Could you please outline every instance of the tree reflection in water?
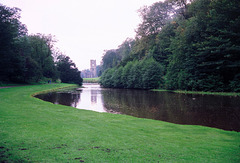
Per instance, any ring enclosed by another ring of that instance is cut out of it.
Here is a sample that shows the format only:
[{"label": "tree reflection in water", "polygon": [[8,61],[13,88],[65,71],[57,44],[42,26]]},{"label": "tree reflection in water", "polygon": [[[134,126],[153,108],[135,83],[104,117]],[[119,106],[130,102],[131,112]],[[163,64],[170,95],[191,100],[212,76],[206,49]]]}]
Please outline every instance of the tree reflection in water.
[{"label": "tree reflection in water", "polygon": [[240,98],[238,97],[219,96],[207,95],[199,95],[181,94],[166,92],[156,92],[137,90],[128,90],[112,89],[114,90],[102,91],[104,102],[104,107],[120,113],[134,116],[142,118],[146,118],[160,120],[180,124],[200,125],[224,129],[227,130],[233,130],[240,131]]}]

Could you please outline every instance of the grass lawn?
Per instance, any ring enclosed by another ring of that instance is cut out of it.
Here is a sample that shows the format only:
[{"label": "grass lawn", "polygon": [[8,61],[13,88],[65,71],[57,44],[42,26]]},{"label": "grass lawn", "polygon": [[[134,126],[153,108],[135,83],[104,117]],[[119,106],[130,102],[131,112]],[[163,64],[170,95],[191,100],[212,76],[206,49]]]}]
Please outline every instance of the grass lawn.
[{"label": "grass lawn", "polygon": [[40,85],[17,87],[0,89],[0,162],[135,162],[219,162],[240,162],[240,133],[199,126],[183,125],[179,125],[160,121],[137,118],[129,116],[105,113],[100,113],[78,109],[66,106],[57,105],[42,101],[30,95],[46,90],[55,89],[62,87],[71,86],[66,84],[50,84],[48,85]]},{"label": "grass lawn", "polygon": [[83,82],[86,83],[98,83],[99,81],[99,77],[95,78],[83,78]]}]

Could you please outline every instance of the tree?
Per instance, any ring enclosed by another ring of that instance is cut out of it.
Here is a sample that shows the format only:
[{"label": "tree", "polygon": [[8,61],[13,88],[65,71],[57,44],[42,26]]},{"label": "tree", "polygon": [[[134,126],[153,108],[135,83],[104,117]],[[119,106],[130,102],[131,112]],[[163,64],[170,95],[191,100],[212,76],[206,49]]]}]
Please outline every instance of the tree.
[{"label": "tree", "polygon": [[9,81],[11,77],[16,75],[17,69],[18,69],[20,65],[18,64],[20,59],[18,55],[17,58],[14,53],[15,43],[15,39],[24,35],[28,32],[25,26],[19,21],[20,17],[20,9],[16,8],[10,8],[0,4],[0,57],[1,55],[0,64],[0,81]]},{"label": "tree", "polygon": [[107,50],[104,55],[102,59],[103,62],[102,67],[102,71],[104,71],[110,68],[114,68],[113,67],[117,66],[121,59],[121,58],[117,53],[115,49],[111,50]]},{"label": "tree", "polygon": [[54,80],[56,80],[57,76],[57,70],[54,63],[54,59],[52,55],[53,53],[53,45],[52,45],[55,41],[53,40],[51,35],[46,36],[41,34],[36,34],[38,35],[32,35],[28,36],[29,42],[31,49],[31,55],[30,57],[37,62],[38,66],[38,67],[40,70],[41,74],[39,78],[45,77],[47,78],[51,78]]},{"label": "tree", "polygon": [[113,69],[108,69],[105,71],[103,73],[100,79],[100,84],[104,87],[110,88],[113,87],[113,77],[114,79],[113,75],[115,71],[115,69],[111,68]]},{"label": "tree", "polygon": [[38,82],[41,80],[48,80],[43,78],[51,78],[52,80],[56,80],[57,78],[57,71],[52,55],[52,50],[50,46],[50,40],[47,41],[47,36],[41,35],[42,34],[38,34],[36,35],[28,35],[20,37],[19,38],[15,40],[14,49],[15,57],[14,55],[15,60],[14,65],[15,69],[14,74],[10,79],[12,80],[10,81],[21,82],[29,83],[34,82]]},{"label": "tree", "polygon": [[143,87],[142,77],[143,75],[143,63],[144,62],[140,61],[135,60],[133,63],[133,67],[131,68],[129,80],[132,80],[130,81],[132,84],[132,88],[138,89],[142,89]]},{"label": "tree", "polygon": [[131,79],[130,80],[131,76],[130,77],[131,73],[131,70],[133,66],[133,62],[128,62],[126,66],[124,66],[122,74],[122,78],[121,79],[123,83],[124,88],[132,88],[133,83]]},{"label": "tree", "polygon": [[118,88],[123,88],[123,83],[122,79],[123,67],[121,66],[117,68],[114,73],[112,77],[113,83],[113,87]]},{"label": "tree", "polygon": [[65,83],[73,83],[81,85],[83,80],[80,75],[81,72],[77,69],[75,63],[74,64],[72,60],[70,60],[70,57],[64,55],[60,55],[58,58],[57,64],[57,68],[59,72],[61,81]]},{"label": "tree", "polygon": [[160,88],[161,85],[163,85],[163,78],[162,80],[163,74],[163,69],[161,65],[152,58],[150,58],[143,61],[142,76],[142,81],[144,90],[145,89],[149,89]]},{"label": "tree", "polygon": [[169,63],[169,58],[171,57],[172,53],[170,49],[170,46],[172,42],[172,40],[175,36],[175,31],[178,25],[177,25],[176,21],[172,21],[171,23],[167,23],[158,34],[156,37],[155,42],[155,44],[152,49],[151,48],[148,54],[151,58],[152,57],[163,66],[164,69],[163,70],[164,76],[166,73],[167,67]]},{"label": "tree", "polygon": [[146,89],[150,89],[157,88],[162,85],[163,85],[163,78],[162,80],[163,74],[163,69],[161,65],[152,58],[150,58],[142,61],[138,61],[136,60],[133,62],[128,62],[126,66],[122,67],[122,66],[109,69],[105,71],[104,72],[100,79],[100,83],[103,87],[107,87],[112,88],[110,87],[119,88],[127,88]]},{"label": "tree", "polygon": [[149,7],[145,6],[139,10],[140,15],[142,19],[142,23],[141,24],[140,23],[136,32],[138,37],[145,37],[150,35],[154,35],[158,33],[163,27],[171,18],[172,9],[172,5],[171,5],[166,1],[164,2],[157,2],[153,4],[153,5]]},{"label": "tree", "polygon": [[[240,13],[239,9],[240,5],[240,1],[235,0],[231,1],[223,0],[215,1],[210,3],[211,10],[208,15],[208,23],[207,30],[208,34],[205,39],[202,43],[197,45],[199,52],[199,57],[201,57],[201,67],[204,66],[210,69],[214,69],[214,73],[210,75],[215,75],[220,77],[222,83],[222,87],[225,87],[224,91],[231,91],[235,89],[230,84],[235,83],[238,87],[240,84],[239,80],[240,70],[240,55],[239,57],[240,49],[240,38],[239,40],[240,32],[239,26],[240,24]],[[209,74],[208,72],[204,71],[204,73]]]},{"label": "tree", "polygon": [[[113,78],[108,79],[112,81],[119,79],[118,72],[119,65],[123,67],[121,80],[124,88],[142,88],[149,89],[153,87],[161,87],[169,89],[175,89],[201,91],[240,91],[240,27],[240,0],[235,0],[167,0],[164,2],[158,2],[148,7],[146,6],[139,10],[142,21],[136,32],[136,39],[130,49],[126,41],[115,52],[117,60],[111,60],[111,64],[108,68],[115,68]],[[118,85],[117,81],[114,86]]]},{"label": "tree", "polygon": [[120,46],[119,45],[117,50],[116,48],[116,52],[119,56],[119,59],[123,60],[122,61],[128,58],[131,52],[133,45],[134,47],[135,41],[136,40],[129,38],[127,38]]}]

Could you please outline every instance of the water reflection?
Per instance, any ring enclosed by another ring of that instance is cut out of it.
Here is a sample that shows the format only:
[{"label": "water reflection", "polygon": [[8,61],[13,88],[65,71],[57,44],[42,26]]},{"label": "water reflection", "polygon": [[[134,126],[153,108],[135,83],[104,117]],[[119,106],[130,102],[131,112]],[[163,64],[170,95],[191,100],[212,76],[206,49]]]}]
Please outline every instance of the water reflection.
[{"label": "water reflection", "polygon": [[44,97],[42,98],[43,95],[41,95],[35,96],[46,101],[49,101],[55,103],[53,104],[58,104],[70,106],[76,107],[79,102],[80,100],[81,102],[81,98],[80,94],[74,94],[67,92],[61,92],[57,93],[50,93],[44,94]]},{"label": "water reflection", "polygon": [[92,104],[96,104],[97,102],[97,90],[91,90],[91,100]]},{"label": "water reflection", "polygon": [[222,129],[240,131],[240,98],[238,97],[217,96],[201,95],[188,95],[165,92],[155,92],[138,90],[110,89],[103,89],[96,85],[85,85],[86,88],[84,88],[79,91],[64,92],[64,91],[46,94],[37,96],[44,100],[59,104],[71,106],[78,108],[92,110],[100,112],[106,112],[126,114],[142,118],[147,118],[165,121],[180,124],[200,125],[219,128]]},{"label": "water reflection", "polygon": [[99,85],[84,85],[85,88],[82,88],[80,93],[79,91],[79,93],[81,97],[81,99],[76,107],[76,108],[90,110],[100,112],[106,112],[106,111],[103,105],[102,97],[101,93],[101,89]]},{"label": "water reflection", "polygon": [[111,90],[111,92],[105,91],[103,92],[104,104],[105,107],[121,113],[143,118],[148,118],[170,122],[179,124],[183,124],[200,125],[219,128],[227,130],[233,130],[240,131],[240,101],[239,97],[214,96],[198,95],[188,95],[165,92],[156,92],[133,90]]},{"label": "water reflection", "polygon": [[75,107],[80,109],[84,109],[89,110],[100,112],[106,112],[106,110],[103,105],[102,97],[101,93],[101,89],[99,85],[85,85],[85,88],[83,88],[76,90],[60,90],[56,92],[49,92],[51,93],[37,95],[36,97],[46,101],[53,102],[51,103],[65,105]]}]

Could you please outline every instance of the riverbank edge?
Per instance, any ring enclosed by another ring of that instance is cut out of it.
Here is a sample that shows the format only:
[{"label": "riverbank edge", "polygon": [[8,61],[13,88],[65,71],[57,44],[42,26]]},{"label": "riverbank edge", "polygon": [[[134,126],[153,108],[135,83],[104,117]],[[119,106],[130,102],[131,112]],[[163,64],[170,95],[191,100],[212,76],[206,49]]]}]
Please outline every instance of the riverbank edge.
[{"label": "riverbank edge", "polygon": [[[25,89],[18,87],[1,90],[9,94],[24,94],[21,96],[17,96],[19,103],[14,102],[10,104],[7,110],[0,106],[0,111],[10,111],[9,114],[0,117],[0,126],[2,133],[0,143],[0,152],[4,157],[0,158],[0,161],[13,162],[21,161],[46,162],[76,162],[81,160],[87,162],[140,162],[154,162],[161,161],[170,162],[174,161],[187,162],[191,162],[195,161],[202,162],[213,161],[214,158],[219,161],[223,158],[222,162],[228,158],[232,160],[240,160],[239,156],[236,158],[236,147],[240,144],[239,133],[199,126],[181,125],[123,115],[119,115],[80,110],[65,106],[52,104],[47,102],[41,102],[35,99],[28,97],[43,92],[52,91],[73,86],[74,85],[56,84],[55,88],[45,87],[27,91],[27,93],[21,92]],[[37,119],[28,119],[29,110],[40,112]],[[23,105],[29,109],[27,114],[22,113],[20,106]],[[55,134],[42,128],[46,128],[57,131]],[[51,116],[44,112],[50,109]],[[34,131],[27,130],[33,126]],[[11,116],[9,118],[2,119],[6,116]],[[67,119],[70,114],[73,117]],[[12,117],[17,116],[19,120]],[[71,122],[69,125],[64,122]],[[235,143],[230,142],[235,139]],[[52,118],[46,121],[48,117]],[[29,88],[34,86],[26,86]],[[2,97],[6,96],[2,93]],[[27,98],[23,96],[29,95]],[[26,99],[30,101],[20,100]],[[234,150],[234,154],[230,154]],[[39,126],[36,129],[35,125]],[[221,149],[218,151],[214,150]]]},{"label": "riverbank edge", "polygon": [[240,96],[240,93],[234,92],[212,92],[196,91],[191,91],[177,90],[173,90],[157,89],[151,89],[150,91],[165,92],[170,92],[184,94],[192,94],[207,95],[211,95],[226,96]]},{"label": "riverbank edge", "polygon": [[37,92],[36,92],[30,95],[33,97],[40,94],[46,94],[44,93],[54,92],[58,90],[70,88],[68,89],[71,89],[80,87],[82,87],[76,84],[68,84],[65,86],[63,86],[55,88],[44,90]]}]

